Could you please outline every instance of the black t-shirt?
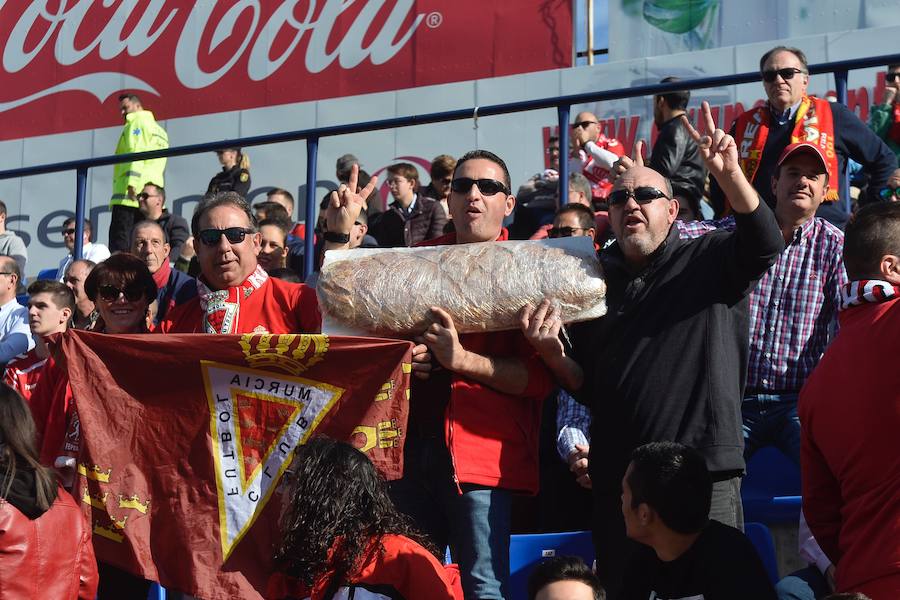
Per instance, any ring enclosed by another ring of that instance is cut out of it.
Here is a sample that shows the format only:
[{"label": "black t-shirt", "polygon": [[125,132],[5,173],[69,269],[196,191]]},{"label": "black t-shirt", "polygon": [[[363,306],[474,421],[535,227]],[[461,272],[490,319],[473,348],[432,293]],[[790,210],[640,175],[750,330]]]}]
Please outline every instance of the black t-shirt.
[{"label": "black t-shirt", "polygon": [[750,541],[738,530],[715,521],[711,521],[687,552],[671,562],[661,561],[652,548],[643,545],[626,568],[624,599],[629,600],[776,600],[776,594],[762,563]]}]

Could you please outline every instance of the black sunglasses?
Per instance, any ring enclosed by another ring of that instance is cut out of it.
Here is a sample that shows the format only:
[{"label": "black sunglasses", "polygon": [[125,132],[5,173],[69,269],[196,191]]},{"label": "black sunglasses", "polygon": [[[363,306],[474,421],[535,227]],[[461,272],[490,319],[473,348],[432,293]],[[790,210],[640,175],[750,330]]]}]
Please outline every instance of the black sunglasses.
[{"label": "black sunglasses", "polygon": [[804,70],[793,68],[781,68],[783,69],[771,70],[766,70],[762,72],[762,77],[765,82],[774,82],[777,76],[781,76],[785,80],[791,80],[796,74],[805,73],[807,72]]},{"label": "black sunglasses", "polygon": [[586,128],[591,125],[596,124],[599,122],[595,121],[586,120],[584,121],[583,121],[571,124],[573,129],[578,128]]},{"label": "black sunglasses", "polygon": [[64,229],[62,232],[64,236],[67,235],[71,235],[75,234],[76,230],[75,228],[67,228],[69,229]]},{"label": "black sunglasses", "polygon": [[493,179],[484,179],[456,178],[451,181],[451,190],[458,193],[466,193],[471,189],[472,185],[476,185],[480,192],[484,195],[490,196],[502,192],[508,195],[510,191],[504,183]]},{"label": "black sunglasses", "polygon": [[122,294],[128,302],[134,302],[144,297],[144,287],[140,284],[135,282],[130,284],[123,289],[121,289],[109,284],[102,285],[98,289],[99,296],[104,300],[108,302],[115,302]]},{"label": "black sunglasses", "polygon": [[646,186],[638,187],[633,190],[622,189],[616,190],[609,194],[607,203],[611,206],[623,205],[627,202],[629,198],[633,197],[638,204],[642,205],[650,203],[657,199],[662,198],[670,199],[664,192],[654,187]]},{"label": "black sunglasses", "polygon": [[224,229],[209,229],[201,230],[197,236],[204,245],[210,246],[214,246],[218,244],[223,234],[230,244],[238,244],[244,241],[246,235],[254,233],[253,229],[249,229],[238,227],[233,227]]},{"label": "black sunglasses", "polygon": [[548,235],[550,238],[569,237],[573,237],[576,231],[584,231],[584,228],[574,227],[563,227],[557,228],[555,227],[548,230]]},{"label": "black sunglasses", "polygon": [[897,80],[900,79],[900,72],[892,72],[886,74],[885,77],[886,82],[892,82]]}]

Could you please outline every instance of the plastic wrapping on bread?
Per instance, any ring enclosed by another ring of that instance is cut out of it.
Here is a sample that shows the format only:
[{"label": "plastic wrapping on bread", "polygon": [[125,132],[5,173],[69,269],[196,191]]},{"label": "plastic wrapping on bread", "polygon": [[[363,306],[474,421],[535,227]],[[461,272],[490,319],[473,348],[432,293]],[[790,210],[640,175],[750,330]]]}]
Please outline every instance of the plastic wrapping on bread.
[{"label": "plastic wrapping on bread", "polygon": [[407,336],[422,333],[431,322],[430,307],[438,306],[449,312],[459,332],[490,331],[519,328],[518,313],[525,304],[537,305],[546,298],[557,304],[565,323],[592,319],[604,314],[606,288],[601,267],[591,239],[583,237],[548,240],[493,242],[397,249],[360,249],[328,253],[317,284],[319,304],[326,321],[336,323],[342,331],[360,332],[390,336]]}]

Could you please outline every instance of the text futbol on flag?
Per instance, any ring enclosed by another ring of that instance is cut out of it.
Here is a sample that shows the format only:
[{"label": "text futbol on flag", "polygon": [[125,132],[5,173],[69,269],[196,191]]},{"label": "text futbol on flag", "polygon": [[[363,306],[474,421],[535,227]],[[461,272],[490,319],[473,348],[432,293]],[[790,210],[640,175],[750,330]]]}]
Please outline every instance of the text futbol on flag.
[{"label": "text futbol on flag", "polygon": [[388,479],[402,475],[402,446],[407,420],[412,344],[403,341],[311,335],[102,335],[70,330],[59,339],[81,423],[82,447],[75,490],[92,525],[98,559],[172,588],[206,598],[261,598],[269,575],[281,504],[279,482],[290,465],[295,447],[317,432],[351,442],[367,455]]}]

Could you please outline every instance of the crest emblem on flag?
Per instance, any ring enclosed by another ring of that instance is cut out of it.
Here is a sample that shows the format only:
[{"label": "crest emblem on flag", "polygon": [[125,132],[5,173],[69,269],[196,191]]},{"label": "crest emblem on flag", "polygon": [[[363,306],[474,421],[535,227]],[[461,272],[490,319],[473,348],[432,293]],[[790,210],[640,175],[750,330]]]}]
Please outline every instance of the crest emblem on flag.
[{"label": "crest emblem on flag", "polygon": [[282,475],[290,464],[296,446],[305,442],[344,393],[345,389],[297,376],[311,366],[321,361],[328,349],[328,337],[321,335],[257,335],[243,335],[240,342],[248,367],[211,361],[200,361],[210,414],[210,430],[217,485],[222,553],[225,561],[256,519],[275,491]]}]

